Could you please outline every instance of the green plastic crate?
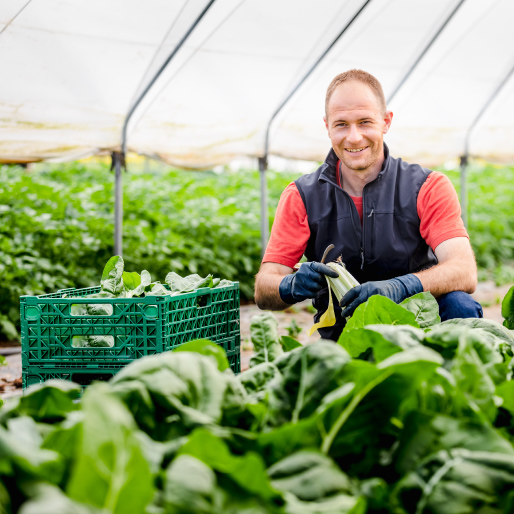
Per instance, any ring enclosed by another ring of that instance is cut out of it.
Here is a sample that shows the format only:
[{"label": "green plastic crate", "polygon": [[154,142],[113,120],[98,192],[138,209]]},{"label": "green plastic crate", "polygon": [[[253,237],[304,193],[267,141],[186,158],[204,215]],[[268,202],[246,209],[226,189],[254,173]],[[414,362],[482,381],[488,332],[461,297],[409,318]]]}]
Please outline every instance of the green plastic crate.
[{"label": "green plastic crate", "polygon": [[[104,364],[92,365],[84,365],[81,367],[72,367],[66,364],[62,364],[52,367],[29,366],[22,371],[22,383],[23,389],[35,384],[39,384],[51,379],[55,379],[71,381],[79,384],[85,387],[89,385],[94,381],[107,381],[125,366],[120,366]],[[231,369],[235,372],[240,372],[240,351],[238,347],[237,349],[227,352],[227,356]]]},{"label": "green plastic crate", "polygon": [[[193,292],[175,296],[151,296],[142,298],[88,299],[82,297],[99,292],[100,287],[62,290],[56,293],[38,296],[24,296],[20,297],[22,360],[22,371],[32,367],[56,367],[83,368],[93,365],[123,366],[141,357],[167,351],[194,339],[208,339],[222,346],[227,352],[240,351],[239,284],[235,282],[229,286],[213,288],[203,288]],[[72,343],[73,336],[96,335],[111,336],[113,347],[83,348],[73,348]],[[75,304],[109,304],[112,308],[112,315],[94,315],[80,316],[71,314],[71,306]],[[240,372],[240,364],[234,361],[232,368],[235,373]]]}]

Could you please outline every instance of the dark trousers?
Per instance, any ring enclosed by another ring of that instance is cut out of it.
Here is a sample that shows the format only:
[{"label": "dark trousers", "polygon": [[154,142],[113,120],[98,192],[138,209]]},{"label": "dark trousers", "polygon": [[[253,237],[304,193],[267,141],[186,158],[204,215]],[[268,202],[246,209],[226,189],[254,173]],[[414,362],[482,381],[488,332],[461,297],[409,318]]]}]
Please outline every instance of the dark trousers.
[{"label": "dark trousers", "polygon": [[483,313],[482,306],[477,302],[468,294],[462,291],[454,291],[441,296],[437,298],[440,313],[441,321],[457,318],[483,318]]}]

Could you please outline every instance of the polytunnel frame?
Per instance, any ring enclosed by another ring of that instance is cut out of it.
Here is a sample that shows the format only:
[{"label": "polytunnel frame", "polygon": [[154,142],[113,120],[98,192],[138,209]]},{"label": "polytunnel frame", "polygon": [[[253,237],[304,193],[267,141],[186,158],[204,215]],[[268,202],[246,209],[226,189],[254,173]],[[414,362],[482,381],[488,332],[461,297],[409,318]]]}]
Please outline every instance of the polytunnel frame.
[{"label": "polytunnel frame", "polygon": [[114,243],[114,254],[122,256],[123,216],[122,166],[125,166],[125,156],[127,152],[127,134],[128,124],[132,116],[141,102],[173,58],[177,53],[216,0],[210,0],[206,5],[177,44],[164,62],[157,71],[144,89],[134,102],[125,118],[122,130],[121,152],[113,152],[113,166],[115,170],[115,220]]},{"label": "polytunnel frame", "polygon": [[[141,102],[170,62],[180,49],[215,1],[210,0],[145,88],[133,104],[125,119],[122,131],[121,152],[113,152],[113,166],[115,170],[115,221],[114,250],[116,255],[122,255],[122,223],[123,213],[122,180],[121,170],[124,165],[127,148],[127,130],[130,119]],[[266,174],[268,167],[269,145],[271,126],[278,115],[293,96],[308,78],[372,0],[365,0],[361,6],[341,31],[309,69],[284,98],[272,115],[266,127],[263,156],[258,158],[261,194],[260,203],[261,225],[261,254],[264,255],[269,237],[269,221],[267,183]],[[471,124],[466,134],[464,144],[464,152],[460,159],[460,176],[462,218],[466,229],[468,225],[467,204],[467,169],[469,162],[469,141],[474,128],[514,73],[514,65],[508,72],[487,100]],[[458,0],[455,6],[414,61],[387,99],[387,103],[390,103],[404,84],[412,74],[427,53],[466,0]]]},{"label": "polytunnel frame", "polygon": [[460,159],[460,173],[461,201],[462,217],[466,230],[468,226],[467,177],[467,169],[469,162],[469,145],[471,136],[477,124],[490,106],[510,79],[514,72],[514,64],[503,78],[486,101],[470,125],[466,134],[464,142],[464,152]]}]

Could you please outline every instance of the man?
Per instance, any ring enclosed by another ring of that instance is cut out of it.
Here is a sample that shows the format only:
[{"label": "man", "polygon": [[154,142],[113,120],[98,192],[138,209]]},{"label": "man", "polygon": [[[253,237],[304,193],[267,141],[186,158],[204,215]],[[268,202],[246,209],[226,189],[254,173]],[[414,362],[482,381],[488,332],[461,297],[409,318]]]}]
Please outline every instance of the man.
[{"label": "man", "polygon": [[[372,295],[381,294],[399,303],[406,298],[423,291],[430,291],[438,301],[442,320],[460,317],[482,317],[482,307],[468,295],[475,291],[477,282],[476,264],[467,233],[461,219],[458,198],[450,181],[442,174],[393,158],[383,140],[391,125],[393,113],[387,110],[382,87],[376,78],[362,70],[351,70],[335,77],[327,90],[324,120],[332,146],[324,164],[315,172],[301,177],[286,188],[281,197],[268,246],[259,272],[256,277],[255,296],[257,305],[262,309],[281,310],[304,299],[313,298],[313,304],[317,309],[316,322],[328,306],[328,291],[325,276],[335,273],[319,262],[328,244],[336,245],[327,255],[327,263],[340,256],[350,272],[361,285],[349,291],[341,301],[341,308],[336,309],[336,325],[318,330],[323,338],[337,340],[348,316]],[[304,254],[309,262],[302,264],[295,274],[293,268]]]}]

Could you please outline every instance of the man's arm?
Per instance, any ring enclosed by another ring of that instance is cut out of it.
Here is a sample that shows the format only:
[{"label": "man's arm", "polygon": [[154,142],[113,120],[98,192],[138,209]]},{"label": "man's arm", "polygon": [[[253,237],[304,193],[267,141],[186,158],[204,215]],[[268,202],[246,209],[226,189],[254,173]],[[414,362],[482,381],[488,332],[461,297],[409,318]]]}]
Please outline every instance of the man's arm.
[{"label": "man's arm", "polygon": [[292,304],[308,299],[315,298],[320,290],[327,285],[327,277],[338,278],[338,273],[320,262],[303,262],[296,273],[292,274],[293,268],[277,263],[267,262],[262,265],[256,279],[256,302],[260,309],[281,310]]},{"label": "man's arm", "polygon": [[447,240],[439,244],[435,250],[435,254],[438,260],[438,264],[426,270],[420,272],[414,273],[422,283],[424,291],[430,291],[433,296],[437,297],[453,291],[463,291],[468,293],[472,293],[476,290],[477,284],[477,268],[475,258],[469,240],[465,237],[457,237]]},{"label": "man's arm", "polygon": [[256,276],[255,289],[255,302],[260,309],[267,310],[282,310],[291,306],[280,299],[279,286],[283,278],[287,275],[293,272],[293,268],[281,264],[270,262],[262,263],[260,270]]}]

